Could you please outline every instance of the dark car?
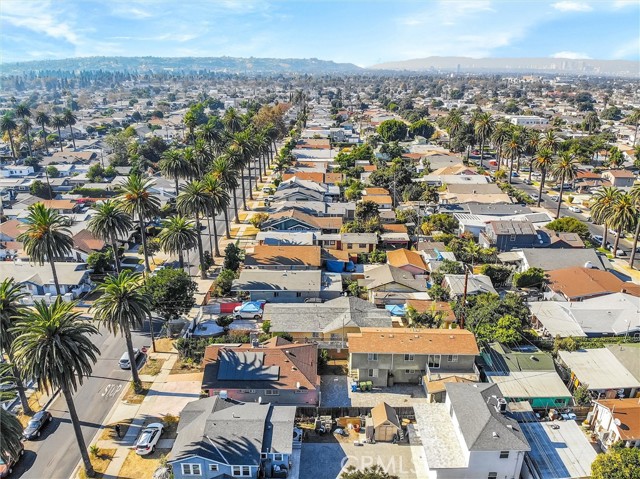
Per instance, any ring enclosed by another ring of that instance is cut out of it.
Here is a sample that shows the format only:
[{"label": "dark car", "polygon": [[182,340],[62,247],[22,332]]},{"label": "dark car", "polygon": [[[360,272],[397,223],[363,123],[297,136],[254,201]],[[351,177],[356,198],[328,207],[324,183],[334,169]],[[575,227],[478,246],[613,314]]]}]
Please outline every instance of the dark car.
[{"label": "dark car", "polygon": [[0,456],[0,478],[4,478],[9,476],[13,472],[13,467],[24,453],[24,448],[25,447],[21,446],[19,454],[17,457],[9,457],[7,461],[3,460]]},{"label": "dark car", "polygon": [[50,412],[44,410],[35,414],[29,422],[23,432],[23,438],[26,440],[31,440],[41,435],[41,431],[47,423],[48,423],[52,420],[52,416]]}]

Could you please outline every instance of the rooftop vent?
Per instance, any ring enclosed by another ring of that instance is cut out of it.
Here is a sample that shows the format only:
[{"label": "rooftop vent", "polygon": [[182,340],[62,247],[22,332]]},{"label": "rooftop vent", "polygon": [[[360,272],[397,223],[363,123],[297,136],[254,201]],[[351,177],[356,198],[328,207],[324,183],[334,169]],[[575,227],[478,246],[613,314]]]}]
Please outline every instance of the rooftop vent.
[{"label": "rooftop vent", "polygon": [[496,410],[501,413],[505,413],[507,409],[507,401],[503,398],[497,398],[497,403]]},{"label": "rooftop vent", "polygon": [[495,438],[499,438],[499,437],[498,433],[494,431],[492,434],[492,437]]}]

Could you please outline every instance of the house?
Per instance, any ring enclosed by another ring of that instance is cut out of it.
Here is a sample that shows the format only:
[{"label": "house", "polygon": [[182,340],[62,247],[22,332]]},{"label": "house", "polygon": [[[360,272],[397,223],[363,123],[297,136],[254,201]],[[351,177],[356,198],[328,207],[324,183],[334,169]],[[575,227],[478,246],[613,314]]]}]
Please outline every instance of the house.
[{"label": "house", "polygon": [[428,274],[428,268],[421,254],[405,249],[399,249],[387,252],[387,263],[390,265],[408,272],[414,276]]},{"label": "house", "polygon": [[509,122],[514,125],[521,126],[543,126],[549,124],[549,119],[538,116],[530,115],[512,115],[508,117]]},{"label": "house", "polygon": [[633,172],[626,170],[621,169],[619,170],[610,170],[602,172],[602,178],[610,182],[612,186],[619,188],[629,188],[633,186],[637,178]]},{"label": "house", "polygon": [[105,246],[105,242],[101,239],[95,237],[91,232],[86,229],[82,229],[72,237],[73,243],[71,254],[73,256],[72,260],[82,262],[86,262],[90,254],[103,250]]},{"label": "house", "polygon": [[558,351],[558,357],[570,373],[570,389],[573,390],[581,385],[587,388],[596,399],[602,398],[613,399],[617,397],[635,397],[640,388],[640,380],[636,379],[622,364],[609,349],[605,348],[598,349],[583,349],[575,351]]},{"label": "house", "polygon": [[293,449],[301,447],[301,431],[294,427],[295,407],[270,404],[250,403],[246,404],[230,400],[219,395],[188,403],[181,412],[177,432],[177,437],[171,450],[168,463],[171,465],[174,479],[191,479],[195,477],[218,478],[239,477],[253,479],[260,477],[287,477]]},{"label": "house", "polygon": [[[14,262],[0,262],[0,278],[14,277],[16,283],[21,284],[23,291],[30,295],[25,301],[31,302],[36,300],[47,299],[55,299],[57,294],[49,262],[42,264],[18,261]],[[55,266],[61,293],[68,300],[78,298],[81,294],[93,290],[93,284],[90,279],[85,263],[56,262]]]},{"label": "house", "polygon": [[497,384],[504,398],[508,401],[517,402],[528,401],[532,408],[551,408],[566,407],[572,405],[572,395],[556,371],[552,356],[548,353],[541,351],[534,346],[529,346],[513,349],[499,343],[490,343],[483,347],[481,352],[482,362],[482,368],[489,382]]},{"label": "house", "polygon": [[373,196],[363,196],[362,202],[366,201],[375,203],[380,209],[393,209],[393,199],[388,195],[375,195]]},{"label": "house", "polygon": [[450,303],[445,301],[423,300],[416,300],[410,299],[406,301],[404,309],[405,311],[411,308],[415,309],[417,313],[428,313],[437,314],[441,317],[443,322],[450,324],[456,321],[456,317]]},{"label": "house", "polygon": [[16,240],[20,234],[24,231],[23,227],[26,228],[26,225],[17,220],[13,219],[0,224],[0,242],[12,242]]},{"label": "house", "polygon": [[72,214],[76,212],[78,205],[74,202],[70,200],[52,200],[42,200],[38,202],[43,203],[46,208],[52,209],[61,214]]},{"label": "house", "polygon": [[577,233],[563,232],[559,232],[548,230],[545,228],[538,228],[537,232],[544,246],[548,248],[557,248],[561,249],[570,248],[584,248],[585,246],[583,241]]},{"label": "house", "polygon": [[305,232],[271,231],[261,231],[256,236],[256,240],[259,245],[282,246],[313,246],[315,243],[315,234],[312,232]]},{"label": "house", "polygon": [[386,328],[361,328],[361,332],[348,334],[349,358],[349,369],[351,377],[357,381],[372,381],[374,386],[385,387],[394,383],[420,383],[424,377],[441,377],[457,374],[468,374],[477,376],[478,371],[475,366],[475,358],[479,352],[474,336],[470,331],[458,329],[450,330],[434,329]]},{"label": "house", "polygon": [[292,336],[295,342],[313,342],[326,349],[345,349],[348,333],[358,332],[365,327],[392,327],[391,317],[388,311],[376,307],[369,302],[352,296],[345,297],[341,297],[322,303],[285,304],[273,303],[268,303],[264,305],[263,320],[270,322],[272,333],[286,332]]},{"label": "house", "polygon": [[444,403],[423,403],[414,405],[416,424],[422,443],[428,469],[428,478],[441,479],[496,478],[519,479],[525,455],[531,448],[519,425],[512,414],[497,385],[484,383],[476,384],[450,382],[445,384],[446,398]]},{"label": "house", "polygon": [[498,259],[503,263],[508,264],[512,264],[516,266],[517,272],[521,272],[533,267],[537,267],[547,271],[577,266],[584,267],[593,268],[606,271],[612,269],[611,264],[605,255],[601,255],[593,249],[577,249],[579,248],[565,249],[533,248],[525,248],[520,251],[512,251],[504,253],[498,255]]},{"label": "house", "polygon": [[376,442],[390,442],[398,439],[402,431],[400,420],[394,409],[386,403],[382,402],[371,409],[371,416],[367,417],[365,425],[365,435],[368,440],[372,440]]},{"label": "house", "polygon": [[604,295],[609,295],[613,293],[623,293],[635,296],[640,297],[640,285],[620,280],[617,276],[608,271],[603,271],[596,269],[581,267],[572,267],[562,269],[552,270],[547,273],[547,282],[546,288],[551,294],[551,299],[566,301],[579,301]]},{"label": "house", "polygon": [[496,290],[494,288],[491,280],[488,276],[480,274],[469,274],[466,280],[464,274],[445,274],[442,285],[449,293],[452,298],[456,298],[465,295],[465,283],[466,281],[466,295],[472,295],[488,293],[497,294]]},{"label": "house", "polygon": [[626,343],[624,344],[610,344],[606,346],[618,360],[636,379],[640,380],[640,343]]},{"label": "house", "polygon": [[244,266],[247,268],[252,268],[266,270],[319,270],[322,264],[321,259],[321,248],[318,246],[280,246],[256,245],[251,253],[249,250],[245,255]]},{"label": "house", "polygon": [[319,400],[320,378],[317,373],[317,344],[294,344],[280,337],[275,337],[263,343],[232,345],[213,344],[206,348],[203,361],[204,371],[202,390],[207,392],[210,396],[219,395],[223,390],[230,399],[245,402],[268,402],[291,405],[317,405]]},{"label": "house", "polygon": [[378,237],[377,233],[341,233],[339,242],[336,244],[335,249],[345,251],[352,255],[356,255],[362,253],[369,253],[376,249],[378,242]]},{"label": "house", "polygon": [[249,293],[251,301],[263,300],[272,302],[295,303],[302,303],[309,300],[328,300],[340,296],[342,292],[342,281],[339,273],[325,273],[318,270],[300,271],[281,271],[250,269],[243,269],[238,279],[234,280],[232,286],[232,291],[240,291]]},{"label": "house", "polygon": [[489,221],[484,231],[479,234],[479,244],[486,248],[494,247],[501,251],[509,251],[513,249],[532,248],[540,245],[541,241],[532,223],[525,221]]},{"label": "house", "polygon": [[621,441],[624,447],[640,447],[640,401],[636,398],[628,398],[624,399],[599,399],[595,401],[592,409],[590,425],[597,436],[599,444],[605,451]]},{"label": "house", "polygon": [[5,178],[21,178],[29,176],[34,174],[34,169],[32,166],[16,165],[8,165],[0,167],[0,177]]},{"label": "house", "polygon": [[505,193],[496,185],[492,183],[490,184],[459,184],[447,185],[446,191],[439,193],[440,199],[440,203],[447,204],[482,203],[483,204],[512,204],[510,197]]},{"label": "house", "polygon": [[343,219],[339,217],[318,217],[312,216],[297,209],[292,209],[272,214],[261,226],[262,231],[320,231],[324,233],[339,233],[343,223]]},{"label": "house", "polygon": [[[375,302],[377,297],[382,300],[389,293],[426,293],[428,289],[426,279],[417,279],[410,273],[405,270],[386,264],[371,269],[365,272],[364,278],[358,280],[358,284],[367,288],[369,302]],[[398,297],[402,305],[408,297]],[[410,299],[429,299],[428,297],[418,298],[409,296]],[[381,304],[387,304],[383,300]]]},{"label": "house", "polygon": [[624,293],[614,293],[577,301],[537,301],[528,303],[532,316],[532,324],[541,336],[552,338],[557,337],[586,337],[627,336],[640,337],[640,298]]}]

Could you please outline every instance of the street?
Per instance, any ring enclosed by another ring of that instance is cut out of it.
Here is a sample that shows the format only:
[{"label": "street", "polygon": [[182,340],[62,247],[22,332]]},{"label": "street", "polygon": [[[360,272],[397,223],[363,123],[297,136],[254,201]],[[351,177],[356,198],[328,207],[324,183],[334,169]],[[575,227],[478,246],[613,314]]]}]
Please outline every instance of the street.
[{"label": "street", "polygon": [[[87,447],[91,445],[94,437],[124,388],[128,386],[131,375],[130,371],[119,369],[118,362],[126,348],[123,337],[110,334],[105,328],[100,328],[101,335],[92,336],[92,341],[100,350],[100,355],[94,367],[92,376],[85,381],[73,398],[82,427],[83,434]],[[55,479],[69,479],[80,459],[80,455],[64,398],[59,394],[48,409],[54,417],[53,421],[44,429],[41,437],[34,441],[25,442],[25,454],[14,468],[11,478],[38,479],[48,478]],[[151,343],[148,332],[134,332],[133,337],[134,347],[150,347]],[[161,322],[155,322],[154,327],[156,335],[160,328]]]}]

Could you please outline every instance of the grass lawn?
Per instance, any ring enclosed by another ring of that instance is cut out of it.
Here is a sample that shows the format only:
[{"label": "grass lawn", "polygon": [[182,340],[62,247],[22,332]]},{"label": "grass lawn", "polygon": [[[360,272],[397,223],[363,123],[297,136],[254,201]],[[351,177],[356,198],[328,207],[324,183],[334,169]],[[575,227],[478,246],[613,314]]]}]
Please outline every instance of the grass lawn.
[{"label": "grass lawn", "polygon": [[[97,455],[90,454],[90,459],[96,474],[95,473],[94,479],[101,479],[106,471],[117,449],[101,449]],[[78,475],[79,479],[84,479],[88,477],[82,467]]]},{"label": "grass lawn", "polygon": [[154,472],[160,465],[161,458],[170,452],[170,449],[156,449],[156,451],[151,454],[144,456],[139,456],[134,450],[130,451],[118,475],[118,479],[134,479],[151,478]]},{"label": "grass lawn", "polygon": [[200,364],[195,363],[187,361],[183,361],[182,359],[178,359],[174,364],[169,374],[183,374],[200,372],[203,370]]},{"label": "grass lawn", "polygon": [[153,358],[149,357],[140,371],[140,375],[150,375],[154,376],[159,374],[166,360],[162,359]]},{"label": "grass lawn", "polygon": [[118,438],[114,428],[116,424],[120,424],[121,430],[121,437],[125,436],[130,425],[132,421],[132,418],[120,421],[116,423],[109,424],[104,426],[101,433],[100,440],[117,440]]},{"label": "grass lawn", "polygon": [[149,382],[144,382],[143,380],[142,385],[142,389],[140,393],[136,393],[133,389],[132,385],[130,384],[126,393],[123,400],[125,403],[132,404],[141,404],[153,383]]},{"label": "grass lawn", "polygon": [[173,339],[169,338],[160,338],[162,339],[157,339],[155,340],[156,346],[156,352],[162,352],[167,353],[176,352],[176,351],[173,345],[174,341]]}]

